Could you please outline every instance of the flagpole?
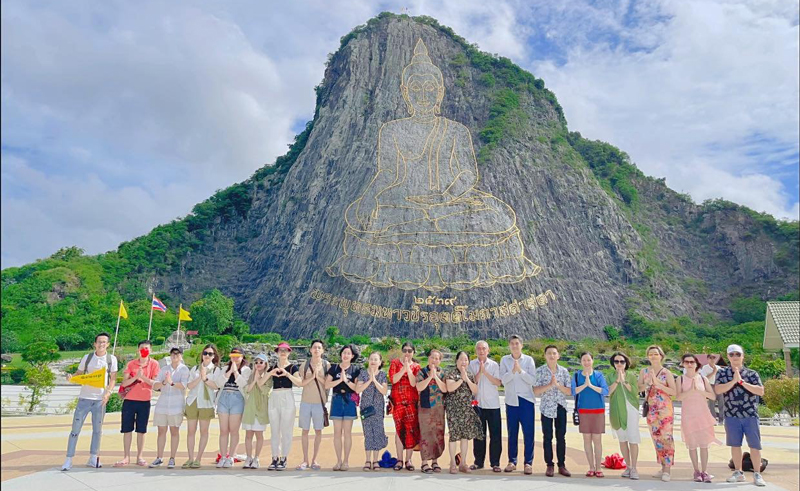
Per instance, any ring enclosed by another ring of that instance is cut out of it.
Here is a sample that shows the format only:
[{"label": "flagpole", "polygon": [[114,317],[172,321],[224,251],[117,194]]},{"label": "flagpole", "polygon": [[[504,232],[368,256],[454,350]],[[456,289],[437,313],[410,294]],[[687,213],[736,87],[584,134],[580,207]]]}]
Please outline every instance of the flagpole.
[{"label": "flagpole", "polygon": [[179,309],[178,327],[178,332],[180,332],[181,318],[182,304],[180,304]]},{"label": "flagpole", "polygon": [[[117,342],[117,339],[120,322],[121,316],[121,309],[122,308],[118,309],[118,319],[116,325],[114,341],[112,351],[112,355],[114,355]],[[120,308],[122,305],[122,300],[120,300]]]},{"label": "flagpole", "polygon": [[[151,329],[153,317],[153,308],[152,301],[151,302],[150,316],[148,330],[148,334],[146,339],[150,340]],[[153,293],[153,299],[151,300],[156,300]]]}]

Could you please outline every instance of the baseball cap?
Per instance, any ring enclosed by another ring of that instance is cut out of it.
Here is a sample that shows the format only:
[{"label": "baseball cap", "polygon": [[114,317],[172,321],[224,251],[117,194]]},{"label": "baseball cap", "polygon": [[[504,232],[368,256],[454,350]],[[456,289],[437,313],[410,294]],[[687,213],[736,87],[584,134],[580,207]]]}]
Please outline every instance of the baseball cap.
[{"label": "baseball cap", "polygon": [[170,354],[172,354],[176,352],[181,354],[183,353],[183,349],[179,347],[175,346],[177,347],[172,347],[170,350]]},{"label": "baseball cap", "polygon": [[732,344],[727,347],[726,352],[728,354],[733,353],[735,352],[744,354],[744,352],[743,348],[739,345],[735,344]]}]

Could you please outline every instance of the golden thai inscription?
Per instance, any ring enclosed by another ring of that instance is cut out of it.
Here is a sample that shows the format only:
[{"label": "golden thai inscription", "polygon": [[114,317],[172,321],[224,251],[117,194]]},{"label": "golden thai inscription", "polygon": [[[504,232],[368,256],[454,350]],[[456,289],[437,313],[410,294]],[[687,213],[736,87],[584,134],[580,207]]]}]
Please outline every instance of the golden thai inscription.
[{"label": "golden thai inscription", "polygon": [[524,311],[532,311],[545,306],[557,298],[550,289],[540,294],[531,294],[525,298],[517,300],[508,300],[499,305],[477,309],[471,309],[465,305],[454,305],[455,298],[446,300],[454,300],[448,304],[453,306],[453,310],[437,311],[422,310],[420,306],[437,305],[433,303],[427,304],[427,297],[424,304],[414,303],[410,309],[396,309],[352,300],[316,289],[310,292],[311,299],[333,307],[341,311],[344,317],[348,316],[350,312],[368,317],[414,323],[451,324],[499,319],[518,315]]}]

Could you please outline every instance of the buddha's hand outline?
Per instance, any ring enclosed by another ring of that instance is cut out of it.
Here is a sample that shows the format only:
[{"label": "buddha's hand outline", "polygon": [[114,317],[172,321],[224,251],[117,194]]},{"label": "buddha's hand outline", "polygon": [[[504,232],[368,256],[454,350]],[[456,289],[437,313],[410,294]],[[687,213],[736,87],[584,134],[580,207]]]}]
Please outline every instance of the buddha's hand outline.
[{"label": "buddha's hand outline", "polygon": [[[359,203],[356,212],[357,219],[364,229],[368,229],[373,219],[377,219],[378,207],[377,199],[365,196],[364,195]],[[366,202],[370,202],[374,202],[374,206],[364,206]]]},{"label": "buddha's hand outline", "polygon": [[446,193],[434,193],[426,195],[414,195],[406,197],[406,200],[415,203],[415,204],[431,206],[445,204],[450,202],[454,200],[452,196]]}]

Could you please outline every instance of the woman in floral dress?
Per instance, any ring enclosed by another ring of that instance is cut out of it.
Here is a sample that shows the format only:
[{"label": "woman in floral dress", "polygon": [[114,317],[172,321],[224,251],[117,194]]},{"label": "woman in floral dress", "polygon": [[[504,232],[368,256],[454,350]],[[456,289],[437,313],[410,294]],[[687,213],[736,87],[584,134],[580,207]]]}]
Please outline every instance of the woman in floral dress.
[{"label": "woman in floral dress", "polygon": [[[365,450],[367,457],[363,470],[379,470],[379,452],[388,446],[388,441],[383,424],[384,414],[384,397],[388,387],[386,374],[382,371],[383,361],[380,352],[375,351],[369,356],[368,366],[360,371],[356,391],[361,394],[360,403]],[[373,459],[369,460],[372,452]],[[365,417],[366,412],[370,414]]]},{"label": "woman in floral dress", "polygon": [[674,455],[675,449],[673,435],[674,412],[672,400],[677,391],[674,377],[662,364],[665,354],[659,346],[654,345],[649,347],[646,352],[651,366],[640,371],[638,382],[639,390],[646,393],[645,399],[649,407],[646,418],[654,444],[658,461],[661,465],[661,471],[654,476],[666,482],[670,481],[670,471],[674,461]]},{"label": "woman in floral dress", "polygon": [[[469,441],[475,439],[484,440],[480,419],[472,406],[473,397],[477,392],[478,388],[473,376],[467,373],[469,358],[466,352],[461,351],[456,354],[456,367],[446,376],[447,392],[444,400],[449,432],[450,470],[451,475],[457,473],[459,469],[466,474],[471,472],[466,462],[468,453]],[[460,441],[461,464],[457,470],[455,457],[457,450],[457,445]]]}]

